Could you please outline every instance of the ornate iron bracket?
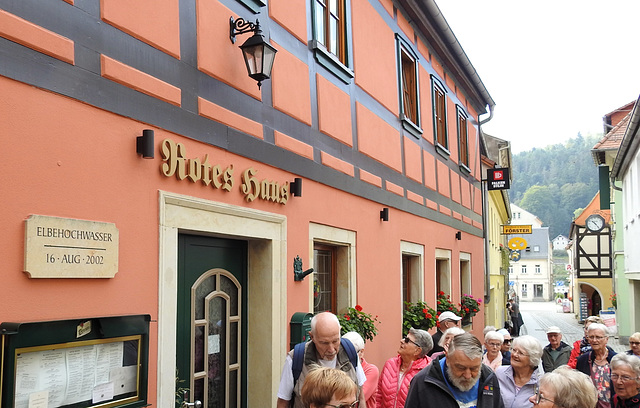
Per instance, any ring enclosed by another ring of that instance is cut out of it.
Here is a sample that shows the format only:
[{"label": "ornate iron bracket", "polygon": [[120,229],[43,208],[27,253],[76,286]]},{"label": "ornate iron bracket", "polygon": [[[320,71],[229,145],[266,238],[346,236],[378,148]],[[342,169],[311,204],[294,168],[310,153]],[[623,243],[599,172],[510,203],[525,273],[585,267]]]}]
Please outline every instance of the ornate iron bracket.
[{"label": "ornate iron bracket", "polygon": [[303,266],[302,259],[298,256],[297,255],[293,262],[294,270],[294,281],[301,281],[308,275],[315,271],[314,270],[313,268],[308,269],[305,271],[302,270]]}]

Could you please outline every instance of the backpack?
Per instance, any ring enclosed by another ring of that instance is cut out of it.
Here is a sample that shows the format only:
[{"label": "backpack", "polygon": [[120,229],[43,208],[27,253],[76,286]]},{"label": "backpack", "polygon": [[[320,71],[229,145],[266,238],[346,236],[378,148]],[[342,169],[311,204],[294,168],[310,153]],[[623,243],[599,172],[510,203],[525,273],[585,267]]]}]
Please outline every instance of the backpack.
[{"label": "backpack", "polygon": [[[294,388],[301,373],[304,361],[305,343],[299,343],[294,347],[292,368],[293,378]],[[352,343],[348,339],[342,338],[340,339],[342,348],[345,350],[354,369],[357,367],[359,359],[354,347]]]}]

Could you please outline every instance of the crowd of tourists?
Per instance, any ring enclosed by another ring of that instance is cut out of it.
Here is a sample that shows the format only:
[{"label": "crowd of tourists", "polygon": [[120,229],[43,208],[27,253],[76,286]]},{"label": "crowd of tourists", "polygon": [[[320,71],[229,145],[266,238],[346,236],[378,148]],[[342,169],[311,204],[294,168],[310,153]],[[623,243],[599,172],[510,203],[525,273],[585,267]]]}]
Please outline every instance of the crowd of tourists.
[{"label": "crowd of tourists", "polygon": [[545,347],[533,336],[519,334],[520,325],[501,328],[485,327],[482,340],[460,328],[460,317],[449,311],[439,315],[437,331],[432,336],[427,331],[413,328],[400,341],[396,356],[386,361],[381,371],[364,359],[365,343],[358,333],[350,332],[341,337],[339,320],[332,313],[326,312],[314,316],[311,322],[310,341],[289,352],[283,368],[277,403],[278,408],[291,407],[316,408],[533,408],[640,408],[640,333],[635,333],[629,338],[630,351],[617,354],[608,344],[608,331],[601,318],[593,315],[584,321],[584,337],[571,345],[564,342],[561,329],[553,325],[545,331],[549,342]]}]

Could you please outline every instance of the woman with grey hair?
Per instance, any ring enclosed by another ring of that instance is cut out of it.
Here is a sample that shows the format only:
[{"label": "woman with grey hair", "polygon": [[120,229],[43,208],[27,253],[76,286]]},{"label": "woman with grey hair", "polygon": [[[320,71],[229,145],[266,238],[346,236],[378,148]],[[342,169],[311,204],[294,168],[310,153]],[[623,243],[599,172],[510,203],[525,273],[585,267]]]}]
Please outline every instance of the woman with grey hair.
[{"label": "woman with grey hair", "polygon": [[538,369],[542,355],[542,347],[537,339],[529,335],[526,335],[515,338],[512,343],[511,354],[511,365],[498,367],[496,373],[499,382],[501,395],[506,408],[525,408],[534,406],[529,397],[535,395],[538,385],[539,374]]},{"label": "woman with grey hair", "polygon": [[633,355],[621,354],[617,354],[612,359],[610,364],[611,368],[611,380],[615,394],[613,398],[613,404],[614,408],[638,408],[640,405],[640,358]]},{"label": "woman with grey hair", "polygon": [[635,356],[640,358],[640,332],[635,332],[629,338],[629,342],[630,348],[631,349],[626,352],[628,355],[635,355]]},{"label": "woman with grey hair", "polygon": [[466,332],[464,330],[456,326],[457,327],[452,327],[446,330],[438,342],[438,345],[443,348],[443,351],[436,352],[431,355],[431,360],[435,360],[441,356],[446,355],[448,351],[449,345],[454,336],[461,334]]},{"label": "woman with grey hair", "polygon": [[490,331],[485,334],[484,340],[484,344],[486,351],[483,357],[482,362],[489,367],[495,372],[498,367],[502,366],[502,359],[501,348],[504,341],[504,336],[496,331]]},{"label": "woman with grey hair", "polygon": [[551,372],[545,374],[540,378],[539,387],[535,395],[531,396],[528,400],[538,408],[551,408],[555,407],[568,408],[594,408],[597,403],[597,392],[590,378],[585,374],[575,370],[567,365],[563,365]]},{"label": "woman with grey hair", "polygon": [[405,402],[411,380],[417,373],[428,365],[432,360],[426,355],[433,347],[433,341],[429,333],[420,329],[411,328],[407,336],[402,339],[398,351],[398,356],[391,358],[386,362],[380,375],[376,400],[378,408],[386,408],[403,407]]},{"label": "woman with grey hair", "polygon": [[580,356],[577,361],[576,369],[590,376],[595,386],[598,393],[598,408],[610,408],[613,395],[611,387],[611,372],[610,363],[613,357],[616,353],[612,349],[607,346],[608,339],[607,328],[604,324],[598,323],[591,323],[587,329],[587,338],[591,346],[591,351]]}]

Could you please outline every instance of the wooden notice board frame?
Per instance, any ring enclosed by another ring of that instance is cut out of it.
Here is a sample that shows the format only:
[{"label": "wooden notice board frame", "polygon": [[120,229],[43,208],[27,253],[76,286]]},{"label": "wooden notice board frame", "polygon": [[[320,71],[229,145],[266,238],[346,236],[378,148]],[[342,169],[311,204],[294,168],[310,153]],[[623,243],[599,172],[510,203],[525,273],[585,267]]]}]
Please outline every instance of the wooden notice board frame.
[{"label": "wooden notice board frame", "polygon": [[1,408],[79,408],[98,407],[102,408],[119,407],[135,408],[147,405],[149,329],[150,315],[133,315],[43,322],[11,323],[0,323],[1,345],[0,380]]}]

